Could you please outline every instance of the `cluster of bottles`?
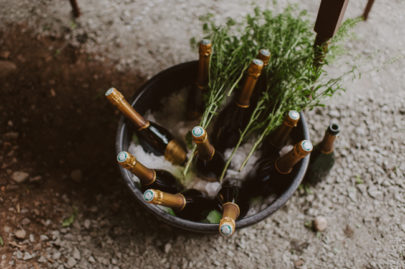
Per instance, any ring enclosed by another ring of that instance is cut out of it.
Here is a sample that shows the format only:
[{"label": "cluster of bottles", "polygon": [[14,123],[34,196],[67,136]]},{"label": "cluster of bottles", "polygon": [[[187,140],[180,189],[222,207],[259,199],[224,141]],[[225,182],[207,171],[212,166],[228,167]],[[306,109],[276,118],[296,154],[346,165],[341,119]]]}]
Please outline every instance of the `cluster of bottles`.
[{"label": "cluster of bottles", "polygon": [[[290,134],[300,119],[300,114],[296,111],[289,111],[285,117],[283,122],[264,142],[262,146],[262,157],[253,171],[244,179],[238,180],[230,178],[225,179],[215,199],[211,199],[201,191],[194,189],[184,189],[175,177],[165,170],[151,169],[140,163],[133,155],[125,151],[118,153],[117,160],[119,165],[133,173],[139,178],[145,201],[149,203],[166,206],[172,208],[176,216],[193,221],[202,221],[210,211],[215,210],[222,212],[222,217],[219,224],[219,232],[226,237],[235,233],[236,221],[247,214],[251,198],[259,196],[265,197],[272,193],[280,194],[288,187],[292,177],[291,173],[295,165],[312,151],[313,147],[310,141],[304,140],[297,143],[286,153],[280,154],[288,145]],[[235,146],[239,138],[240,131],[244,128],[249,116],[250,99],[263,66],[267,64],[270,57],[268,50],[260,50],[258,58],[253,60],[249,68],[244,82],[234,101],[228,104],[218,117],[213,129],[212,144],[206,130],[200,126],[194,127],[191,132],[193,141],[197,146],[195,165],[197,172],[202,179],[212,182],[218,181],[226,163],[223,153],[227,149]],[[176,141],[167,129],[153,122],[146,120],[129,104],[117,89],[111,88],[104,95],[128,118],[134,123],[136,133],[143,148],[147,151],[159,156],[163,156],[169,161],[177,165],[184,165],[187,160],[187,152],[180,142]],[[211,50],[211,43],[207,40],[203,40],[200,44],[200,55],[197,80],[188,98],[186,115],[192,120],[202,113],[204,107],[202,95],[207,88],[208,78],[208,69]],[[327,130],[323,141],[315,147],[311,161],[314,165],[314,169],[310,169],[311,179],[316,182],[326,175],[328,170],[333,164],[333,142],[339,131],[337,124],[331,124]]]}]

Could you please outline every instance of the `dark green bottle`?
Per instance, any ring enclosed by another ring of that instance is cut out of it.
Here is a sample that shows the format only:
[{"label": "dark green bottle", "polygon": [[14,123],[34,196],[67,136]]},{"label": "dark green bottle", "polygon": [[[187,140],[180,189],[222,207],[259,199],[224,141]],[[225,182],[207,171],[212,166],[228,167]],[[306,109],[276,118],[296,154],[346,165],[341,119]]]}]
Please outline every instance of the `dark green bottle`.
[{"label": "dark green bottle", "polygon": [[304,183],[309,183],[315,185],[320,182],[324,180],[328,175],[335,162],[334,146],[334,142],[336,138],[340,131],[339,124],[333,123],[328,126],[323,139],[322,142],[315,146],[314,150],[311,155],[310,162],[304,181]]},{"label": "dark green bottle", "polygon": [[145,119],[127,102],[122,94],[116,88],[111,88],[106,91],[105,95],[109,101],[121,111],[126,117],[132,121],[136,128],[135,131],[140,141],[141,146],[147,151],[153,153],[158,156],[164,155],[167,160],[174,164],[181,165],[187,161],[187,153],[183,146],[178,142],[168,130],[161,126]]},{"label": "dark green bottle", "polygon": [[263,67],[263,61],[254,58],[247,71],[247,75],[243,84],[236,96],[236,100],[228,104],[220,114],[215,122],[212,136],[213,140],[213,144],[217,150],[223,152],[228,148],[234,147],[237,143],[240,137],[241,131],[243,131],[247,124],[251,115],[250,102],[252,94]]},{"label": "dark green bottle", "polygon": [[149,203],[165,206],[172,208],[176,215],[177,216],[186,219],[194,221],[200,221],[204,219],[208,214],[212,210],[217,209],[216,205],[215,200],[207,198],[203,193],[197,190],[193,189],[189,189],[181,193],[172,194],[164,192],[159,190],[153,189],[149,189],[144,192],[144,200]]},{"label": "dark green bottle", "polygon": [[219,230],[220,234],[227,237],[232,235],[235,231],[236,225],[236,220],[245,216],[249,208],[249,201],[244,199],[240,196],[241,188],[234,179],[232,181],[227,180],[223,183],[222,187],[217,196],[218,205],[222,212],[222,217],[219,226]]},{"label": "dark green bottle", "polygon": [[193,140],[197,145],[197,150],[196,167],[198,172],[203,178],[203,179],[208,181],[213,182],[218,180],[224,168],[226,163],[223,154],[215,149],[209,142],[207,132],[201,126],[197,126],[192,129],[192,134]]},{"label": "dark green bottle", "polygon": [[243,193],[241,194],[243,198],[249,200],[254,197],[259,196],[265,197],[272,193],[281,194],[291,182],[293,178],[291,174],[295,165],[312,151],[313,147],[309,140],[302,140],[302,141],[294,145],[293,149],[284,155],[280,157],[274,162],[259,162],[258,166],[254,172],[250,174],[244,182],[242,188]]},{"label": "dark green bottle", "polygon": [[175,193],[179,192],[182,188],[181,186],[173,175],[167,171],[158,169],[151,169],[146,167],[142,164],[130,153],[125,151],[121,151],[117,156],[117,161],[119,165],[131,172],[139,178],[141,185],[141,190],[143,191],[149,188],[153,188],[161,190],[167,192],[171,193]]},{"label": "dark green bottle", "polygon": [[210,59],[212,52],[212,45],[210,40],[204,39],[199,43],[199,56],[197,76],[196,80],[194,84],[188,93],[186,111],[186,118],[189,120],[195,120],[200,118],[205,108],[204,99],[204,95],[207,90],[209,79],[209,71]]}]

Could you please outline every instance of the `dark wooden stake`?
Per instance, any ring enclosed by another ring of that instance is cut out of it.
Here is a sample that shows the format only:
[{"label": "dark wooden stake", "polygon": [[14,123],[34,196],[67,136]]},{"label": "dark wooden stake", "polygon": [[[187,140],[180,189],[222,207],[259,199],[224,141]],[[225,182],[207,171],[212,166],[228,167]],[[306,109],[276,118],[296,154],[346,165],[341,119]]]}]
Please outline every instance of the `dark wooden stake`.
[{"label": "dark wooden stake", "polygon": [[75,18],[76,16],[76,18],[80,16],[80,10],[78,5],[77,0],[69,0],[72,7],[72,12],[74,16]]},{"label": "dark wooden stake", "polygon": [[367,20],[369,15],[369,13],[375,1],[376,0],[368,0],[367,4],[364,10],[364,12],[362,16],[364,20]]},{"label": "dark wooden stake", "polygon": [[325,55],[327,53],[329,40],[333,37],[339,27],[344,16],[347,6],[349,0],[321,0],[321,2],[316,21],[314,29],[317,34],[314,44],[314,65],[317,69],[322,65],[324,61]]}]

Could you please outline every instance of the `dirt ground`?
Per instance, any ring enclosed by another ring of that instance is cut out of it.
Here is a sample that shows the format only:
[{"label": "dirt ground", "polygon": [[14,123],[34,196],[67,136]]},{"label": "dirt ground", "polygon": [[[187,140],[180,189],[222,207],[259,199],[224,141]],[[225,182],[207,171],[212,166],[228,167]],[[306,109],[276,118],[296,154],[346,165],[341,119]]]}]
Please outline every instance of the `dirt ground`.
[{"label": "dirt ground", "polygon": [[[405,94],[403,81],[405,48],[405,1],[395,0],[387,4],[377,0],[367,22],[360,23],[355,30],[356,38],[347,43],[348,54],[330,69],[333,73],[345,70],[348,61],[359,65],[362,75],[360,79],[346,81],[347,92],[328,101],[328,107],[306,112],[314,144],[318,141],[331,118],[340,121],[342,131],[336,146],[337,162],[328,179],[308,193],[300,191],[279,211],[265,221],[237,232],[230,240],[214,235],[200,235],[177,230],[159,222],[137,204],[121,181],[115,165],[114,140],[118,115],[104,99],[103,92],[112,85],[120,89],[129,97],[148,78],[164,68],[197,57],[189,48],[188,38],[200,35],[201,26],[196,17],[211,12],[221,19],[247,13],[252,9],[249,1],[132,1],[104,0],[78,1],[84,15],[75,21],[71,16],[68,1],[12,1],[0,0],[0,164],[0,268],[394,268],[405,268]],[[314,233],[307,225],[317,216],[325,216],[329,226],[324,233]],[[347,18],[361,14],[365,1],[351,1],[347,11]],[[315,18],[318,1],[302,1],[301,5]],[[69,226],[63,221],[73,216],[73,223]],[[273,8],[270,2],[259,1],[261,5]]]}]

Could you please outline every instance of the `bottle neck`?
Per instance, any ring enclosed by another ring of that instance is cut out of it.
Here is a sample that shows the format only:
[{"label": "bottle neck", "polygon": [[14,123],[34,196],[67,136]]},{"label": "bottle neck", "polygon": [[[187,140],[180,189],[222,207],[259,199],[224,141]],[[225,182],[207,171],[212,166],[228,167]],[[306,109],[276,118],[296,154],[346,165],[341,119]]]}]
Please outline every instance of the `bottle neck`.
[{"label": "bottle neck", "polygon": [[125,99],[123,95],[117,90],[115,88],[111,88],[113,89],[108,90],[106,94],[107,99],[115,106],[128,118],[135,124],[138,130],[141,130],[146,128],[149,127],[150,123],[141,116]]},{"label": "bottle neck", "polygon": [[284,146],[293,128],[296,127],[297,123],[298,123],[299,117],[297,117],[294,119],[290,117],[287,115],[282,124],[276,129],[274,133],[271,137],[271,141],[270,142],[275,148],[279,149],[283,146]]},{"label": "bottle neck", "polygon": [[130,171],[134,174],[140,179],[141,183],[142,186],[146,186],[150,185],[154,183],[156,179],[156,171],[152,169],[150,169],[146,167],[136,160],[134,156],[128,153],[127,152],[128,156],[125,161],[119,163],[122,167]]},{"label": "bottle neck", "polygon": [[235,203],[231,202],[228,202],[222,205],[223,209],[222,217],[220,221],[219,228],[221,234],[225,236],[230,236],[235,232],[236,224],[236,219],[238,218],[240,214],[240,210],[239,206]]},{"label": "bottle neck", "polygon": [[324,154],[331,154],[334,150],[334,142],[336,138],[336,135],[330,134],[327,130],[325,134],[325,135],[319,147],[321,153]]},{"label": "bottle neck", "polygon": [[176,140],[172,139],[166,146],[165,152],[164,153],[165,159],[172,163],[177,165],[181,165],[185,163],[187,159],[187,154],[183,148]]},{"label": "bottle neck", "polygon": [[198,70],[196,82],[196,85],[199,89],[203,90],[207,87],[209,78],[209,68],[211,52],[211,46],[208,47],[203,45],[200,45],[199,58],[198,66]]},{"label": "bottle neck", "polygon": [[199,141],[195,140],[195,142],[197,146],[197,150],[198,158],[205,161],[208,161],[212,159],[215,153],[215,149],[210,143],[207,137],[204,137],[206,138],[202,141]]},{"label": "bottle neck", "polygon": [[172,194],[153,189],[149,189],[145,191],[144,195],[144,199],[148,202],[153,204],[165,206],[173,208],[180,211],[183,210],[186,205],[186,199],[183,195],[179,193],[175,194]]},{"label": "bottle neck", "polygon": [[302,141],[294,146],[294,148],[283,156],[277,159],[275,163],[275,167],[276,171],[280,174],[290,174],[292,170],[296,163],[297,163],[311,152],[311,151],[303,151],[301,147]]},{"label": "bottle neck", "polygon": [[247,72],[247,76],[246,78],[236,101],[236,105],[239,107],[244,108],[248,108],[250,105],[250,99],[254,89],[257,81],[261,73],[261,71],[263,67],[263,63],[261,60],[255,59],[254,59],[252,63],[249,67]]}]

